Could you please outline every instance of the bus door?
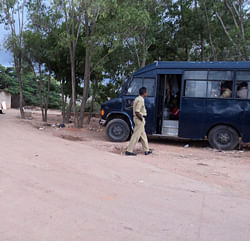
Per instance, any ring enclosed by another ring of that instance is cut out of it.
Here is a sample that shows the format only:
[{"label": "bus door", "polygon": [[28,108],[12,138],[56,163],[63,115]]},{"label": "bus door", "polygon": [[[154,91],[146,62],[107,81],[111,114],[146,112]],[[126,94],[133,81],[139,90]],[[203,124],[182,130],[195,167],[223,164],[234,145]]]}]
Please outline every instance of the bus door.
[{"label": "bus door", "polygon": [[168,136],[177,137],[178,135],[179,112],[180,108],[181,91],[181,87],[182,77],[184,71],[181,69],[164,69],[158,70],[158,77],[157,100],[157,130],[156,134],[159,134],[163,136]]},{"label": "bus door", "polygon": [[204,123],[206,115],[206,101],[207,83],[207,79],[208,71],[197,71],[185,71],[182,80],[182,94],[180,110],[179,125],[179,129],[178,136],[182,138],[203,139],[204,137]]}]

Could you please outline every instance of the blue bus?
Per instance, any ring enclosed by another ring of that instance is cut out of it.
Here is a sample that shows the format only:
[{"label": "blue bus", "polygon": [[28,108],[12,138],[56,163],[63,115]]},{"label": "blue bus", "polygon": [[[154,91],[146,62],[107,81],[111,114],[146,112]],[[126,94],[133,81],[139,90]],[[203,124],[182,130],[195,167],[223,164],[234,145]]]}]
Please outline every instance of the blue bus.
[{"label": "blue bus", "polygon": [[112,141],[117,142],[127,141],[132,133],[134,125],[133,120],[133,102],[138,93],[139,88],[145,86],[148,90],[148,97],[144,100],[148,113],[146,120],[146,131],[149,136],[158,136],[190,139],[195,140],[202,140],[207,139],[212,147],[222,150],[230,150],[234,149],[238,146],[240,141],[245,142],[250,142],[250,62],[156,62],[135,72],[127,81],[120,95],[102,105],[100,124],[106,126],[106,131],[108,136]]}]

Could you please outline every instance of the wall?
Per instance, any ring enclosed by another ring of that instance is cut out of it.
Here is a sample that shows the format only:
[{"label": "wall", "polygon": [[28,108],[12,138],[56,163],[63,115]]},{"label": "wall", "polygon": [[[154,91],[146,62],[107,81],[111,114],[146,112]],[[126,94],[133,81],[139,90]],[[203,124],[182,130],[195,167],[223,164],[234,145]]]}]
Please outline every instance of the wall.
[{"label": "wall", "polygon": [[1,104],[4,100],[6,103],[7,109],[10,109],[11,107],[11,94],[10,94],[7,92],[0,90],[0,102]]}]

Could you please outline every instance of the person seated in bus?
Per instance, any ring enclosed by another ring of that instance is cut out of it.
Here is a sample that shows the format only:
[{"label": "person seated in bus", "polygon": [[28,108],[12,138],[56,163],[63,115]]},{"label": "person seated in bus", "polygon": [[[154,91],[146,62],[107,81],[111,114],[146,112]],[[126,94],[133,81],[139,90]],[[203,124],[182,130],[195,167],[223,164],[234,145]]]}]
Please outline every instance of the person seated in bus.
[{"label": "person seated in bus", "polygon": [[237,97],[241,99],[247,99],[248,97],[248,84],[246,82],[242,82],[239,86],[239,88],[237,92]]},{"label": "person seated in bus", "polygon": [[225,83],[223,84],[222,85],[222,92],[221,97],[224,98],[231,98],[232,96],[231,84],[229,83]]}]

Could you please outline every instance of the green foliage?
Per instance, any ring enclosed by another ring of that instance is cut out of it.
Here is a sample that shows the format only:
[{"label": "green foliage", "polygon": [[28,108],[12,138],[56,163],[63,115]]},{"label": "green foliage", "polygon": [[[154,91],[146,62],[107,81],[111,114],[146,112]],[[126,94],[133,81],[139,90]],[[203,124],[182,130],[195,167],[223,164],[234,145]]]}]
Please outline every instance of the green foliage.
[{"label": "green foliage", "polygon": [[[93,112],[99,113],[101,108],[101,104],[95,101],[93,107]],[[86,112],[90,112],[91,108],[91,101],[87,101],[85,110]]]},{"label": "green foliage", "polygon": [[19,92],[17,79],[16,81],[16,74],[13,68],[5,68],[5,67],[0,65],[0,89],[3,89],[9,92],[14,95],[17,95]]},{"label": "green foliage", "polygon": [[[34,80],[33,73],[29,72],[22,75],[23,82],[23,89],[24,101],[26,105],[31,106],[39,106],[38,82]],[[17,95],[19,94],[18,83],[15,71],[13,68],[6,68],[0,65],[0,89],[3,89],[9,92],[13,95]],[[61,99],[59,94],[60,90],[59,86],[55,80],[52,80],[51,84],[49,100],[49,107],[52,108],[60,108],[61,104]],[[44,93],[48,90],[44,89]]]}]

